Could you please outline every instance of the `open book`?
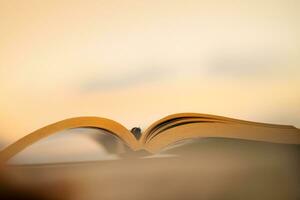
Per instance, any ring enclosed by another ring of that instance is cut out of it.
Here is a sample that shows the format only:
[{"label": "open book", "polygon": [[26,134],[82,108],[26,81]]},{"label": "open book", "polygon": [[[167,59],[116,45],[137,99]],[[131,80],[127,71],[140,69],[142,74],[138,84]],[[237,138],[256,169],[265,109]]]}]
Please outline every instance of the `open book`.
[{"label": "open book", "polygon": [[0,152],[0,161],[6,161],[30,145],[48,136],[67,129],[87,127],[88,128],[95,128],[103,130],[112,134],[134,151],[144,150],[150,153],[157,153],[166,148],[181,141],[196,138],[230,138],[287,144],[300,144],[300,130],[292,126],[284,125],[278,125],[253,122],[206,114],[190,113],[180,113],[167,116],[155,122],[151,125],[140,135],[138,127],[130,131],[122,125],[112,120],[98,117],[80,117],[68,119],[54,123],[33,132],[17,141]]}]

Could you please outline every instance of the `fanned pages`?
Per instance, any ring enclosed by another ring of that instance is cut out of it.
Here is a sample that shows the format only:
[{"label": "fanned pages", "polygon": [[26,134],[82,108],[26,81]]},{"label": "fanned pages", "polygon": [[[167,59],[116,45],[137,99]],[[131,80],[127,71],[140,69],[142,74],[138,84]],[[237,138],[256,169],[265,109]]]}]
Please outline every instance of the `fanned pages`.
[{"label": "fanned pages", "polygon": [[58,132],[67,129],[85,127],[102,129],[116,136],[134,151],[145,150],[152,153],[156,153],[168,146],[182,140],[196,138],[208,138],[213,137],[242,139],[269,142],[273,143],[294,144],[300,144],[300,130],[292,126],[260,123],[240,120],[224,117],[212,115],[192,113],[180,113],[178,114],[170,115],[155,122],[143,133],[141,138],[138,140],[130,131],[120,124],[110,119],[95,117],[80,117],[68,119],[52,124],[37,130],[30,134],[22,138],[13,144],[4,149],[0,154],[0,161],[6,161],[22,150],[41,139]]},{"label": "fanned pages", "polygon": [[142,139],[142,142],[145,149],[153,153],[159,152],[163,148],[181,140],[196,138],[205,138],[212,137],[231,138],[260,141],[276,143],[291,144],[300,144],[300,130],[292,126],[284,125],[278,125],[253,122],[212,115],[192,113],[181,113],[168,116],[152,124],[145,132]]},{"label": "fanned pages", "polygon": [[135,138],[125,127],[118,123],[112,120],[104,118],[96,117],[78,117],[76,118],[72,118],[60,121],[37,130],[27,135],[6,148],[0,153],[0,161],[5,161],[9,159],[24,149],[36,142],[46,137],[56,133],[67,129],[87,127],[85,128],[95,128],[104,130],[116,136],[126,144],[134,150],[140,149],[139,144]]}]

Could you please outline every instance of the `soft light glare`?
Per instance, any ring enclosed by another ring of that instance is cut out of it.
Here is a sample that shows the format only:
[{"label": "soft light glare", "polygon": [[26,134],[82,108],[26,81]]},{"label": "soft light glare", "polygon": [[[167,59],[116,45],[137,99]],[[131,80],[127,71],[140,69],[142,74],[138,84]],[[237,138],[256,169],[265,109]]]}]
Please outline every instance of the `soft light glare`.
[{"label": "soft light glare", "polygon": [[1,1],[0,6],[0,96],[0,140],[7,144],[47,124],[70,117],[88,115],[106,117],[119,121],[129,128],[136,126],[146,127],[152,122],[165,115],[178,112],[190,112],[209,113],[255,121],[296,125],[300,127],[300,112],[299,27],[299,6],[297,2],[284,0],[268,2],[244,1],[227,2],[219,1],[149,1],[75,1]]}]

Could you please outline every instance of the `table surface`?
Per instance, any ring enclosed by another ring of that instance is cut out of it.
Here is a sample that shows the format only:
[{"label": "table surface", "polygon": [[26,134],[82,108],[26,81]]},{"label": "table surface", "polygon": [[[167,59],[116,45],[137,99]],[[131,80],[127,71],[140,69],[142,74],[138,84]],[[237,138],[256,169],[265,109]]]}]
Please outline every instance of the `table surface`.
[{"label": "table surface", "polygon": [[300,159],[299,148],[261,148],[253,146],[249,148],[239,146],[235,144],[235,148],[212,144],[208,145],[203,144],[201,150],[195,151],[186,150],[179,153],[174,150],[167,152],[171,154],[176,152],[177,156],[149,158],[130,158],[111,161],[88,162],[80,163],[25,166],[11,166],[5,169],[5,174],[20,185],[31,186],[45,192],[54,199],[91,200],[105,199],[109,200],[118,199],[164,199],[242,199],[246,200],[261,199],[280,200],[287,199],[291,200],[300,198]]}]

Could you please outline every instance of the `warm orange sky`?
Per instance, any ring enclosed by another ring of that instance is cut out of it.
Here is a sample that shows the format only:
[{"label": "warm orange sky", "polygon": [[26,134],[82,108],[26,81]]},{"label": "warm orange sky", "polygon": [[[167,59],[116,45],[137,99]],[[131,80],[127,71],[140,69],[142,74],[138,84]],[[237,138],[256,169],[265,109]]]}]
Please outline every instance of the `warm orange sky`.
[{"label": "warm orange sky", "polygon": [[72,1],[60,0],[26,1],[0,0],[0,7],[0,127],[0,141],[11,142],[47,124],[70,117],[87,115],[108,117],[120,122],[129,128],[133,126],[145,127],[155,120],[168,114],[179,112],[191,112],[208,113],[249,120],[285,124],[293,124],[300,128],[300,63],[299,59],[300,45],[299,2],[294,0],[250,1],[125,1]]}]

